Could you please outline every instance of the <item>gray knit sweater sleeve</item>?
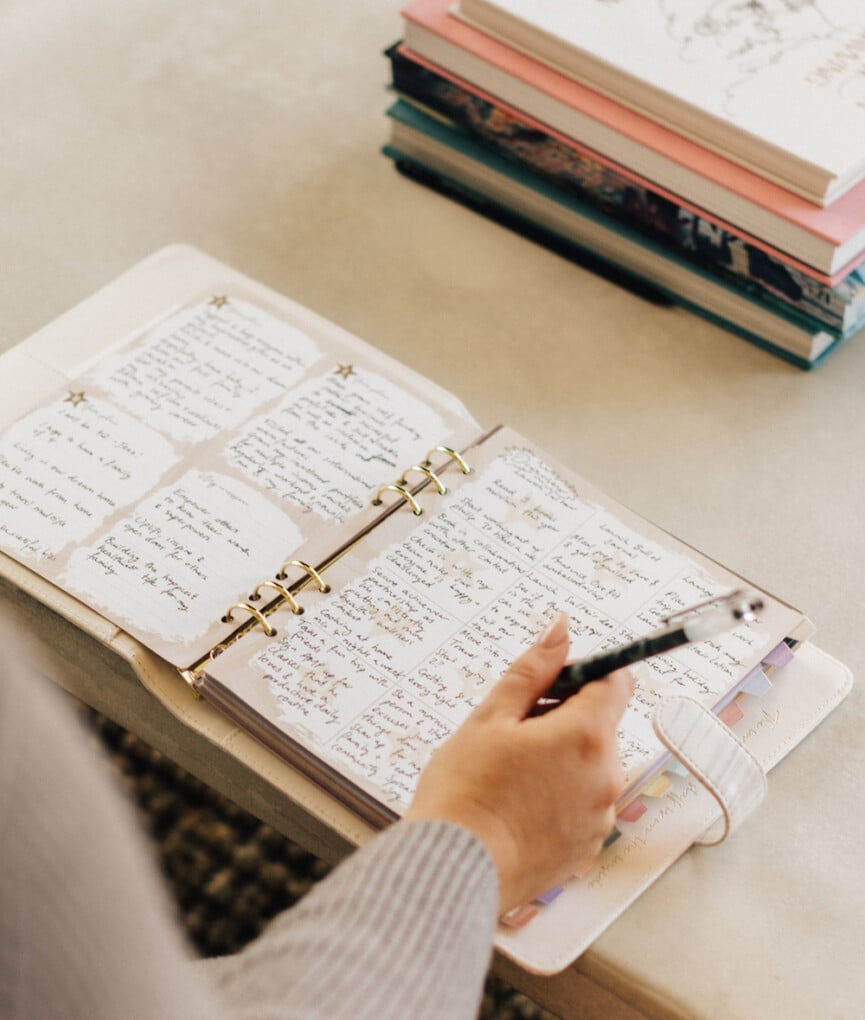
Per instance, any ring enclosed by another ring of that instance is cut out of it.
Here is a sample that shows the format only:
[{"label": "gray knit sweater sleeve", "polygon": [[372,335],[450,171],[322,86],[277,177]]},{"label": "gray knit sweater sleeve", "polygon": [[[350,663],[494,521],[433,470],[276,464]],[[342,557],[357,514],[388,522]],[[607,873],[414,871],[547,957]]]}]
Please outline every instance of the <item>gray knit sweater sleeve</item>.
[{"label": "gray knit sweater sleeve", "polygon": [[9,668],[8,633],[0,681],[0,1016],[6,1018],[164,1020],[175,1018],[253,1018],[476,1017],[490,954],[497,904],[497,881],[490,855],[467,831],[444,823],[399,823],[355,853],[294,908],[276,919],[262,936],[237,956],[195,962],[176,927],[170,903],[126,801],[115,791],[68,707],[32,670]]},{"label": "gray knit sweater sleeve", "polygon": [[[208,965],[232,1005],[232,1015],[257,1020],[287,1017],[324,1017],[349,1020],[449,1018],[455,1020],[477,1016],[496,917],[497,883],[492,863],[485,849],[465,830],[441,822],[396,825],[346,861],[291,911],[277,919],[265,935],[235,957],[219,959]],[[265,974],[268,987],[260,987]]]}]

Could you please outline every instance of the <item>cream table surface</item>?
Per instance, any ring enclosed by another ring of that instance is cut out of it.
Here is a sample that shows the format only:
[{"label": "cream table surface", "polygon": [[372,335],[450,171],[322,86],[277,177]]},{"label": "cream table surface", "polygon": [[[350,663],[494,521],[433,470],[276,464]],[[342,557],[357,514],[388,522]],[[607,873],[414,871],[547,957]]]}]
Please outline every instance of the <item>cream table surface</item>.
[{"label": "cream table surface", "polygon": [[[803,373],[684,311],[653,306],[399,176],[384,156],[387,65],[382,52],[400,33],[398,6],[377,0],[312,4],[217,0],[5,0],[0,9],[0,349],[6,349],[155,249],[175,241],[190,242],[327,316],[454,391],[485,424],[505,421],[645,515],[809,612],[823,648],[862,674],[865,465],[865,338],[848,344],[816,372]],[[861,688],[771,775],[769,801],[724,847],[690,851],[564,975],[542,981],[499,964],[512,980],[564,1016],[595,1016],[581,974],[649,1015],[725,1018],[860,1017],[865,1011],[865,973],[861,965],[865,826],[858,805],[865,775]],[[145,696],[87,689],[87,668],[77,687],[96,704],[127,704],[115,714],[183,757],[182,739],[150,721]],[[345,848],[320,833],[293,833],[333,857]]]}]

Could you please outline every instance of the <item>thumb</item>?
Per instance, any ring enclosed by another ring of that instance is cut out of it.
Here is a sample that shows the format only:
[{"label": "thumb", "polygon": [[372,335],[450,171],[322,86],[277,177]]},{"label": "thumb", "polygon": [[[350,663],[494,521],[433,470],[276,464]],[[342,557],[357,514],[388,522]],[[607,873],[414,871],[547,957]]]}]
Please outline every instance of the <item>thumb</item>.
[{"label": "thumb", "polygon": [[549,625],[534,645],[515,661],[480,707],[488,712],[500,711],[519,719],[524,718],[540,696],[549,688],[565,663],[569,647],[568,616],[561,612]]}]

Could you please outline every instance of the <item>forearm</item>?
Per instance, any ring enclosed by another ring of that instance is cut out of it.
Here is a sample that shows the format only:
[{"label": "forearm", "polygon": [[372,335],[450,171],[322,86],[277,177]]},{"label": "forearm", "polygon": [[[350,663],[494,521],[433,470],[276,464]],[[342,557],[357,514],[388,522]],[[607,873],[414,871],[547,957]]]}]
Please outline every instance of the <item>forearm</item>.
[{"label": "forearm", "polygon": [[240,954],[203,963],[234,1016],[251,1018],[326,1017],[330,1020],[373,1018],[476,1017],[490,956],[498,902],[497,879],[491,857],[479,841],[458,826],[435,821],[398,824],[348,859],[294,908],[274,921],[264,934]]}]

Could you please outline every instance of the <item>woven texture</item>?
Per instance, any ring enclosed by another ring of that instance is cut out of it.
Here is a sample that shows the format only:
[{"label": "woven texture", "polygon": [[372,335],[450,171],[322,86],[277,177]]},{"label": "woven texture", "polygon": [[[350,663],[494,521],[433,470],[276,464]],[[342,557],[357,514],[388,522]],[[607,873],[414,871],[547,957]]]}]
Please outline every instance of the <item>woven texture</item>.
[{"label": "woven texture", "polygon": [[[172,890],[180,921],[194,946],[203,957],[235,953],[258,934],[275,915],[294,904],[314,883],[328,874],[329,866],[211,789],[127,731],[92,710],[78,706],[93,728],[96,741],[104,748],[122,784],[138,810],[141,823],[154,842],[162,870]],[[488,977],[479,1017],[489,1020],[555,1020],[550,1014],[497,978]]]}]

